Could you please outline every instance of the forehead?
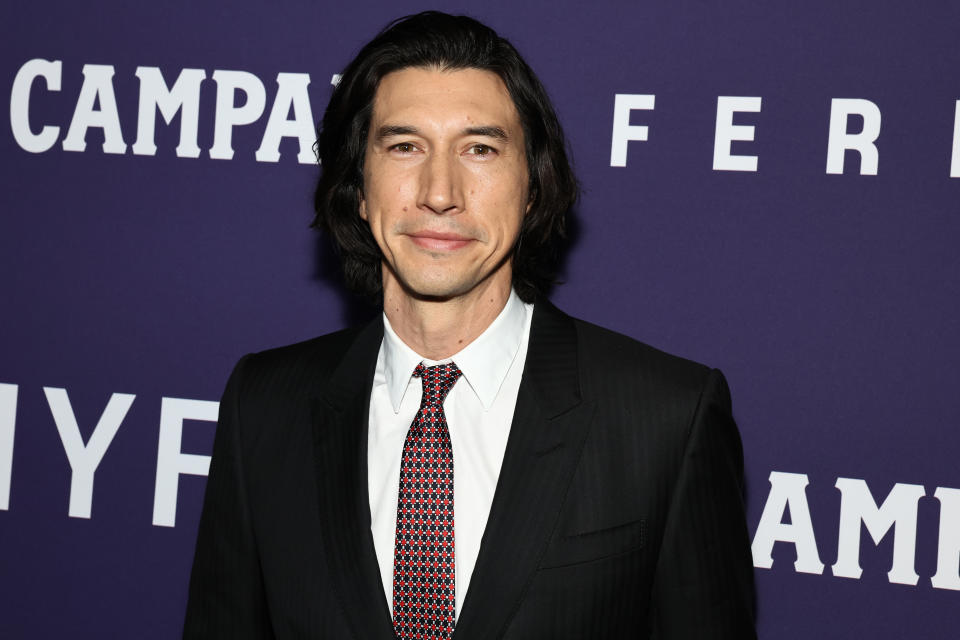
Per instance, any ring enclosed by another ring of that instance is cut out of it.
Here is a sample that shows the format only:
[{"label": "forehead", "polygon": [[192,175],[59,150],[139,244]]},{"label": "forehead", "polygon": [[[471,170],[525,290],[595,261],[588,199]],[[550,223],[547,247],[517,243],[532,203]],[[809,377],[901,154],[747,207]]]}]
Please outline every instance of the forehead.
[{"label": "forehead", "polygon": [[451,124],[461,126],[465,124],[498,125],[506,129],[520,129],[519,116],[503,81],[493,72],[477,69],[442,70],[435,68],[408,67],[388,74],[381,79],[374,98],[372,119],[376,127],[384,124],[399,125],[410,124],[420,126]]}]

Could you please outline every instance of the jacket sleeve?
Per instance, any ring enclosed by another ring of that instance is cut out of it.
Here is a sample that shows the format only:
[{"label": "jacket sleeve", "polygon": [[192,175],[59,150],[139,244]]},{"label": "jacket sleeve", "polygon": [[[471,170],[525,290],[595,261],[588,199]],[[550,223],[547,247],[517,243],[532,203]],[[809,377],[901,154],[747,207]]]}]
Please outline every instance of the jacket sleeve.
[{"label": "jacket sleeve", "polygon": [[755,638],[753,568],[743,497],[743,458],[741,441],[732,415],[729,390],[721,372],[714,370],[708,375],[690,426],[682,461],[670,504],[653,586],[651,606],[652,637],[660,640],[705,639],[741,640]]},{"label": "jacket sleeve", "polygon": [[246,494],[241,442],[240,394],[244,367],[249,355],[237,364],[227,384],[220,406],[212,456],[191,576],[183,637],[187,639],[202,638],[207,640],[221,638],[235,640],[273,638]]}]

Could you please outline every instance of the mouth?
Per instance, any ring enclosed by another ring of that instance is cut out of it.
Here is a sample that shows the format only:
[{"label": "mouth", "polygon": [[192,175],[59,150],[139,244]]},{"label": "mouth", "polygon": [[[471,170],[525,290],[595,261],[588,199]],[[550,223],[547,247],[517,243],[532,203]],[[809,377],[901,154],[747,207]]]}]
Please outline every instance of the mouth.
[{"label": "mouth", "polygon": [[410,239],[418,246],[429,251],[454,251],[464,247],[473,241],[474,239],[454,233],[425,230],[407,234]]}]

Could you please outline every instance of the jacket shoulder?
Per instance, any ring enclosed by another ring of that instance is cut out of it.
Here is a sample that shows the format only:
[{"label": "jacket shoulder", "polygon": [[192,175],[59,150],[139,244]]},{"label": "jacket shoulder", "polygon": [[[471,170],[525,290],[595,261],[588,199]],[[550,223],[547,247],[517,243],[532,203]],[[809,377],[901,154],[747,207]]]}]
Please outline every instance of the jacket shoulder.
[{"label": "jacket shoulder", "polygon": [[712,368],[697,362],[668,353],[631,337],[579,319],[573,319],[578,335],[580,362],[586,374],[604,377],[628,377],[636,382],[662,390],[671,390],[675,392],[699,394]]},{"label": "jacket shoulder", "polygon": [[250,398],[267,395],[274,399],[278,396],[285,396],[291,399],[312,393],[321,388],[335,370],[363,328],[353,327],[300,342],[249,354],[243,357],[235,369],[234,376],[240,377],[240,393],[242,397]]}]

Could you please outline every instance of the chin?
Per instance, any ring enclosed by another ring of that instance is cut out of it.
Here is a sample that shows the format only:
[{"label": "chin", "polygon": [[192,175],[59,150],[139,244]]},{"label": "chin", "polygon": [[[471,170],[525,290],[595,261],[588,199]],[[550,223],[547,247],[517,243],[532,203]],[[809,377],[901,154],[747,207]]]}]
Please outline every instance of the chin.
[{"label": "chin", "polygon": [[407,269],[396,270],[390,269],[392,278],[398,284],[405,295],[418,298],[448,299],[470,291],[476,283],[469,275],[460,270],[452,268],[437,268],[437,265],[408,265]]},{"label": "chin", "polygon": [[420,281],[408,282],[403,283],[403,288],[406,293],[414,297],[443,300],[455,297],[469,291],[470,287],[462,283],[441,282],[433,281],[424,282]]}]

